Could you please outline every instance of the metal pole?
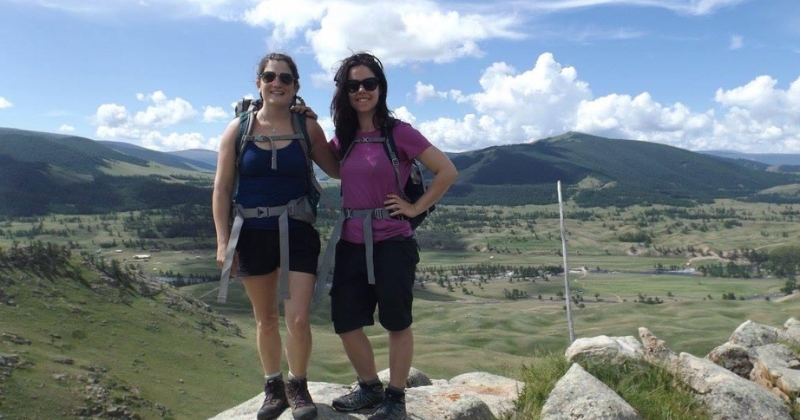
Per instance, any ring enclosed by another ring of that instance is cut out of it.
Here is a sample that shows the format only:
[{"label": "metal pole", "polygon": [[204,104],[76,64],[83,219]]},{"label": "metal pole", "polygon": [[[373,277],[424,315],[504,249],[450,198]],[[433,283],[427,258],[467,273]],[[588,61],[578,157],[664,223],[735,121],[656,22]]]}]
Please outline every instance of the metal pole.
[{"label": "metal pole", "polygon": [[569,275],[567,259],[566,231],[565,227],[561,186],[561,182],[558,180],[557,185],[559,206],[560,220],[560,227],[562,246],[565,294],[566,308],[569,332],[569,343],[571,346],[574,341],[575,337],[572,318],[571,303],[571,294],[569,284]]}]

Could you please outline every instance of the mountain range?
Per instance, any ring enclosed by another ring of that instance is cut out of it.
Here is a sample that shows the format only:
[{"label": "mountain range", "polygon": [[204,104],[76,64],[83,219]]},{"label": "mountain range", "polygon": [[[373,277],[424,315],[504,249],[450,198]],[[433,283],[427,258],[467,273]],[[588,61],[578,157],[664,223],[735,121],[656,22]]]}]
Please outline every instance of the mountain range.
[{"label": "mountain range", "polygon": [[[511,205],[557,202],[555,183],[561,180],[566,198],[573,198],[580,206],[625,206],[635,204],[667,204],[690,205],[719,198],[734,198],[783,202],[800,202],[797,192],[800,179],[792,160],[760,162],[735,155],[724,157],[709,152],[699,153],[651,142],[604,138],[574,132],[525,144],[495,146],[469,152],[449,154],[459,171],[459,179],[444,198],[444,204]],[[192,150],[164,153],[121,142],[96,141],[80,137],[7,128],[0,128],[0,197],[0,214],[15,215],[131,210],[169,205],[176,202],[208,205],[211,183],[216,163],[216,151]]]}]

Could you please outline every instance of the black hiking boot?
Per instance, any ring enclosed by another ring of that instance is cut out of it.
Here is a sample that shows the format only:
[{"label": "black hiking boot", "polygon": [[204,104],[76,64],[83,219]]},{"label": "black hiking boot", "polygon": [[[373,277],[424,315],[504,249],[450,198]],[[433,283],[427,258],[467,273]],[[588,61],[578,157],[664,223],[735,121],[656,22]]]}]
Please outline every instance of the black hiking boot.
[{"label": "black hiking boot", "polygon": [[352,412],[367,408],[375,408],[380,404],[384,397],[383,385],[379,380],[372,384],[366,384],[358,380],[358,387],[351,392],[343,396],[336,398],[332,401],[332,406],[335,410],[345,412]]},{"label": "black hiking boot", "polygon": [[267,381],[264,386],[265,399],[257,414],[257,420],[273,420],[280,416],[285,409],[289,407],[287,399],[283,380],[281,377]]},{"label": "black hiking boot", "polygon": [[308,390],[307,379],[303,378],[304,379],[288,379],[286,387],[286,394],[292,409],[292,415],[295,420],[309,420],[315,418],[317,415],[317,409]]},{"label": "black hiking boot", "polygon": [[387,388],[384,398],[378,409],[376,411],[372,416],[368,417],[368,420],[406,420],[407,418],[406,414],[405,395],[405,391],[398,391],[392,388]]}]

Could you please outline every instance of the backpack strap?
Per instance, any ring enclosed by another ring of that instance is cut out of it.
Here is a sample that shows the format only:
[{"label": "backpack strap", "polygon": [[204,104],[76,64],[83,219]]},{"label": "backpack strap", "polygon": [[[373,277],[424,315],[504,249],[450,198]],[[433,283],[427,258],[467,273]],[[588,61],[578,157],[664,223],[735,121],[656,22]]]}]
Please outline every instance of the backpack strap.
[{"label": "backpack strap", "polygon": [[[279,279],[281,299],[289,299],[288,275],[289,267],[289,230],[288,219],[291,218],[313,224],[316,220],[316,213],[307,196],[303,196],[282,206],[246,208],[232,201],[232,221],[229,239],[220,279],[218,302],[225,303],[227,296],[227,291],[234,254],[244,220],[248,218],[261,218],[278,216],[280,253],[280,262]],[[305,116],[293,114],[292,123],[294,133],[289,135],[271,136],[251,136],[255,119],[255,108],[248,111],[240,117],[240,124],[236,147],[237,154],[236,161],[236,184],[238,190],[239,169],[242,153],[248,141],[269,141],[274,152],[274,140],[299,140],[305,156],[309,170],[309,185],[307,189],[314,188],[321,194],[321,189],[313,173],[313,164],[310,154],[311,147],[305,124]],[[324,283],[318,278],[315,285],[314,302],[321,300]],[[277,153],[272,153],[271,165],[274,170],[277,166],[276,157]]]}]

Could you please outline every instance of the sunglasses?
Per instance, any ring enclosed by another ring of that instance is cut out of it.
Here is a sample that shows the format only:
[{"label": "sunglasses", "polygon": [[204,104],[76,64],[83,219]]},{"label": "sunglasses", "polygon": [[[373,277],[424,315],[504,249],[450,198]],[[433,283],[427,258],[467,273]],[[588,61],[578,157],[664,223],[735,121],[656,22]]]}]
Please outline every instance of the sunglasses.
[{"label": "sunglasses", "polygon": [[345,82],[345,87],[349,93],[353,93],[357,92],[362,84],[366,91],[374,91],[378,87],[379,83],[378,78],[374,77],[370,77],[365,79],[361,80],[350,79]]},{"label": "sunglasses", "polygon": [[272,71],[266,71],[260,74],[260,78],[266,83],[270,83],[274,81],[278,77],[281,83],[287,85],[291,85],[295,80],[294,76],[289,73],[283,73],[277,74]]}]

